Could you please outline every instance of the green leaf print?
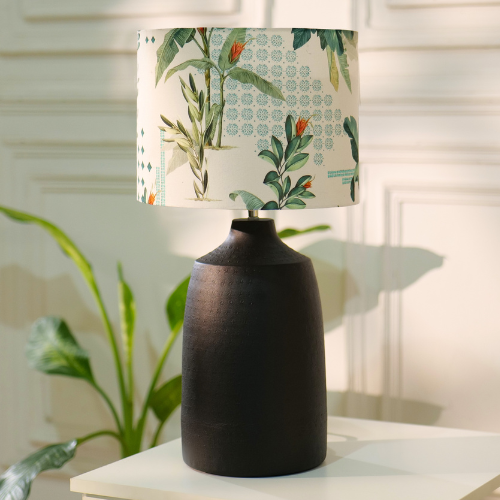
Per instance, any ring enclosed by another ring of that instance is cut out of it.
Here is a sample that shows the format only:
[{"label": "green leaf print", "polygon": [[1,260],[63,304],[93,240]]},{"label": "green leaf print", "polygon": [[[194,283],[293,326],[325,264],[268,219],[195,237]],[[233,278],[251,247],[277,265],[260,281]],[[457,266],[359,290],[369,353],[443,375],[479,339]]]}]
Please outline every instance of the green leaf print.
[{"label": "green leaf print", "polygon": [[164,41],[157,51],[157,58],[156,73],[155,86],[157,85],[163,74],[175,57],[179,51],[179,46],[182,47],[188,42],[195,32],[195,28],[174,28],[165,35]]},{"label": "green leaf print", "polygon": [[279,139],[274,136],[271,137],[271,145],[273,151],[263,150],[258,153],[258,157],[270,163],[275,169],[268,172],[265,177],[263,183],[273,191],[278,200],[271,200],[265,203],[254,195],[246,191],[233,191],[229,196],[234,202],[239,195],[243,200],[248,210],[280,210],[284,208],[295,209],[305,208],[306,204],[302,199],[312,199],[316,196],[309,190],[312,186],[313,177],[309,175],[300,176],[296,184],[292,189],[290,176],[284,174],[302,168],[307,162],[310,154],[299,152],[308,146],[313,139],[313,135],[302,135],[307,126],[308,120],[299,117],[297,124],[289,114],[285,121],[287,144],[285,148]]},{"label": "green leaf print", "polygon": [[259,91],[272,97],[281,100],[285,101],[285,98],[280,90],[275,86],[271,83],[265,80],[258,75],[248,70],[239,67],[235,67],[227,73],[227,76],[242,83],[247,83],[251,84],[256,87]]}]

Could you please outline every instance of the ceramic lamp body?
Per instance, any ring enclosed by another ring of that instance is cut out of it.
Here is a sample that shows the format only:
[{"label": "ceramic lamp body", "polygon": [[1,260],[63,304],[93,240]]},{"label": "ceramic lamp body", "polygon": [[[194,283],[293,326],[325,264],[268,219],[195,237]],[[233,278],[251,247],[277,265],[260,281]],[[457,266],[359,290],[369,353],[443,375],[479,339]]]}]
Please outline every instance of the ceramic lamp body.
[{"label": "ceramic lamp body", "polygon": [[316,278],[310,259],[289,248],[278,238],[272,219],[242,219],[234,221],[228,238],[220,247],[195,262],[187,296],[183,340],[182,437],[184,461],[197,470],[219,475],[249,477],[284,475],[310,469],[322,463],[326,454],[326,397],[324,336],[320,301]]}]

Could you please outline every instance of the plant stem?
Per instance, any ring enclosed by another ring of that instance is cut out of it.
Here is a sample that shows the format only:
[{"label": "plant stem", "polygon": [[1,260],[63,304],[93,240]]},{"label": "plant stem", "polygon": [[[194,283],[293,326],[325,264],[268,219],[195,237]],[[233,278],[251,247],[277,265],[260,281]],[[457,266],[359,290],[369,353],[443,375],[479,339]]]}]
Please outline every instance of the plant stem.
[{"label": "plant stem", "polygon": [[108,340],[111,346],[114,358],[116,372],[119,384],[123,415],[125,431],[132,428],[133,425],[131,417],[131,408],[125,384],[122,362],[115,336],[98,288],[92,277],[91,288],[100,311],[101,315],[107,334]]},{"label": "plant stem", "polygon": [[133,369],[133,365],[132,352],[129,359],[127,363],[128,380],[129,398],[129,406],[131,414],[130,418],[133,423],[134,396],[134,384]]},{"label": "plant stem", "polygon": [[[282,161],[280,165],[278,167],[278,172],[280,180],[280,184],[282,188],[283,193],[283,197],[282,201],[278,200],[278,205],[280,210],[287,198],[284,192],[283,174],[285,173],[284,168],[285,163]],[[280,170],[282,167],[284,171],[280,172]]]},{"label": "plant stem", "polygon": [[[210,111],[211,103],[211,70],[209,67],[205,72],[206,97],[206,101],[208,106],[206,111]],[[206,57],[210,59],[210,38],[213,27],[208,38],[202,37],[204,44],[206,52]],[[211,146],[212,144],[211,138],[208,142],[208,145]]]},{"label": "plant stem", "polygon": [[103,389],[94,381],[92,385],[99,393],[103,398],[107,404],[113,416],[119,432],[123,434],[123,429],[116,410],[114,405],[109,397]]},{"label": "plant stem", "polygon": [[123,447],[123,440],[121,436],[117,433],[113,431],[109,430],[104,430],[96,432],[95,432],[85,436],[78,438],[77,439],[77,444],[78,446],[88,441],[101,436],[105,436],[105,435],[113,437],[119,441],[122,445]]},{"label": "plant stem", "polygon": [[[211,73],[210,68],[205,71],[206,98],[207,106],[207,107],[206,111],[207,115],[210,110],[211,102]],[[212,145],[212,141],[210,138],[208,141],[208,145],[210,146]]]},{"label": "plant stem", "polygon": [[100,312],[104,324],[108,339],[112,348],[117,374],[122,395],[126,395],[126,392],[121,359],[116,340],[108,315],[104,305],[97,285],[93,278],[91,283],[89,283]]},{"label": "plant stem", "polygon": [[203,55],[206,55],[205,51],[203,49],[200,45],[198,41],[194,38],[193,39],[194,41],[201,51],[202,51]]},{"label": "plant stem", "polygon": [[172,330],[165,344],[159,359],[144,402],[142,412],[136,428],[136,445],[140,451],[140,446],[148,412],[150,400],[153,394],[160,375],[164,364],[175,340],[182,326],[182,322],[179,322]]},{"label": "plant stem", "polygon": [[220,98],[221,108],[219,116],[219,126],[217,142],[216,146],[221,147],[222,126],[223,122],[223,114],[225,102],[224,101],[224,88],[225,78],[222,74],[220,77]]},{"label": "plant stem", "polygon": [[151,442],[150,447],[151,448],[157,446],[157,443],[164,425],[166,422],[166,420],[160,422],[158,426],[154,436]]}]

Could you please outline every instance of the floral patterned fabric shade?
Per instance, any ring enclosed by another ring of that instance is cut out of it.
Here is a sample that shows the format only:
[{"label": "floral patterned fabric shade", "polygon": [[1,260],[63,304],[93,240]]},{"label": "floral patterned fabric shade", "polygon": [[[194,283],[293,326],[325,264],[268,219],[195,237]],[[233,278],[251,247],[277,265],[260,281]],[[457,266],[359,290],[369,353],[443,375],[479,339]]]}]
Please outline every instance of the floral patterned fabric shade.
[{"label": "floral patterned fabric shade", "polygon": [[263,210],[318,208],[353,205],[359,202],[358,118],[359,100],[359,76],[356,32],[330,29],[177,28],[138,31],[137,199],[148,204],[182,207]]}]

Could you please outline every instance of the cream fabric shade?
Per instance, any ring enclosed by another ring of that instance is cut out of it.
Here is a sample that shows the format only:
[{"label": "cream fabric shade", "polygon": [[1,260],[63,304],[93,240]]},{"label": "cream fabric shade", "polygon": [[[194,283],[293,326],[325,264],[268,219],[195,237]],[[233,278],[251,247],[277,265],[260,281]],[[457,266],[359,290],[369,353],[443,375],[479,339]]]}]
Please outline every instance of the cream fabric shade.
[{"label": "cream fabric shade", "polygon": [[263,210],[317,208],[354,205],[359,201],[358,121],[359,97],[359,76],[356,32],[330,29],[179,28],[138,31],[137,199],[148,204],[182,207]]}]

